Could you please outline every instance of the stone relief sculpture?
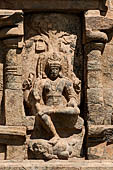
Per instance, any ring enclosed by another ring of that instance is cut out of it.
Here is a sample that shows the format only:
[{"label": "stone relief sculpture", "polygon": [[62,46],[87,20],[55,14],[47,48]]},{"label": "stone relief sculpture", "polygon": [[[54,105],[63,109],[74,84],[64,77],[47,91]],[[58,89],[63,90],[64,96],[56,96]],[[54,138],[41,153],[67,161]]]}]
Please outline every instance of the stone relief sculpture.
[{"label": "stone relief sculpture", "polygon": [[[76,30],[72,32],[68,25],[69,21],[71,27],[75,27],[71,23],[70,16],[68,17],[64,15],[55,14],[53,15],[49,14],[47,15],[38,15],[28,16],[32,21],[32,29],[28,29],[26,44],[29,48],[28,52],[25,51],[26,59],[28,56],[30,60],[37,56],[37,61],[35,58],[34,65],[35,69],[31,66],[26,67],[26,71],[28,68],[30,69],[28,79],[24,80],[23,86],[24,96],[24,100],[27,107],[28,115],[35,115],[35,123],[33,132],[29,138],[28,142],[29,148],[29,159],[43,159],[47,160],[54,159],[68,159],[74,157],[81,157],[81,153],[83,141],[84,133],[84,123],[83,119],[79,116],[80,112],[79,106],[80,102],[81,82],[76,76],[73,70],[73,65],[72,63],[75,50],[76,40],[77,42]],[[58,22],[62,17],[65,18],[63,25]],[[79,22],[78,17],[76,22]],[[71,18],[74,20],[74,17]],[[29,22],[28,25],[29,28]]]},{"label": "stone relief sculpture", "polygon": [[[78,88],[80,91],[80,80],[73,74],[74,79],[75,77],[75,81],[74,81],[67,77],[63,76],[62,71],[62,62],[63,62],[60,56],[60,54],[56,53],[52,52],[54,53],[48,53],[48,56],[47,61],[45,65],[45,71],[44,76],[43,78],[39,77],[35,79],[33,84],[33,75],[31,72],[28,79],[23,84],[25,92],[28,88],[29,90],[29,94],[24,96],[27,97],[26,103],[27,101],[29,106],[30,105],[32,112],[36,117],[35,130],[35,137],[33,136],[30,138],[36,138],[31,140],[29,145],[30,149],[34,154],[35,156],[34,157],[38,159],[52,159],[54,158],[67,159],[72,156],[74,156],[72,153],[74,146],[77,150],[76,141],[76,137],[67,138],[67,140],[62,138],[63,133],[62,135],[61,129],[57,129],[59,125],[58,124],[65,126],[64,124],[66,123],[70,124],[70,120],[73,125],[72,130],[72,134],[75,133],[75,134],[79,132],[80,134],[83,127],[83,122],[82,118],[79,117],[80,111],[78,107],[79,103],[79,97]],[[59,120],[55,125],[55,121],[57,117],[62,120]],[[43,131],[41,134],[41,126],[44,131],[45,131],[46,135],[43,134]],[[68,120],[68,122],[65,122],[65,116]],[[69,135],[65,133],[66,137]]]},{"label": "stone relief sculpture", "polygon": [[[113,41],[112,36],[113,24],[112,14],[109,13],[112,7],[111,0],[108,1],[110,6],[107,13],[107,7],[104,6],[105,1],[94,0],[97,3],[87,2],[82,2],[85,0],[75,1],[53,1],[49,2],[41,1],[35,1],[32,5],[25,0],[24,2],[18,1],[10,3],[1,1],[0,8],[6,8],[11,10],[0,10],[0,160],[18,160],[4,162],[0,161],[0,165],[5,168],[22,168],[26,169],[35,168],[43,169],[47,168],[52,169],[57,168],[63,169],[76,168],[80,169],[89,168],[113,168],[105,160],[113,159],[113,80],[112,76],[113,70],[113,62],[112,47]],[[85,159],[104,160],[104,162],[95,162],[92,167],[91,161],[81,161],[81,159]],[[30,159],[38,160],[43,160],[40,167],[40,161],[32,161]],[[58,161],[54,160],[46,163],[43,161],[58,159]],[[59,161],[59,159],[70,160],[68,161]],[[96,11],[88,10],[89,9],[96,9]],[[79,157],[80,161],[75,161]],[[22,161],[29,159],[30,161]],[[85,125],[85,134],[84,132]]]}]

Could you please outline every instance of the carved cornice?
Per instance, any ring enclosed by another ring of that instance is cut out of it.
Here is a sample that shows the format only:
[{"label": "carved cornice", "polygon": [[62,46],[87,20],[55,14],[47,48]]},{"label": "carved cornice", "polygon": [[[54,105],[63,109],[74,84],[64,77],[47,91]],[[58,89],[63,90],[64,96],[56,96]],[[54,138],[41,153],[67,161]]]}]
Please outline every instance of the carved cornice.
[{"label": "carved cornice", "polygon": [[16,0],[16,3],[15,0],[0,0],[0,9],[6,9],[19,10],[17,9],[26,10],[34,10],[45,11],[50,10],[61,10],[75,11],[81,11],[92,10],[96,10],[96,9],[104,11],[106,10],[105,3],[106,0],[50,0],[32,0],[34,1],[28,0]]},{"label": "carved cornice", "polygon": [[16,11],[10,10],[0,10],[0,38],[3,42],[6,47],[11,48],[22,48],[23,44],[24,29],[23,22],[23,12],[20,10]]},{"label": "carved cornice", "polygon": [[85,16],[86,30],[86,36],[85,43],[92,42],[96,42],[107,43],[109,40],[109,34],[112,30],[113,32],[113,19],[107,18],[108,17],[96,16]]}]

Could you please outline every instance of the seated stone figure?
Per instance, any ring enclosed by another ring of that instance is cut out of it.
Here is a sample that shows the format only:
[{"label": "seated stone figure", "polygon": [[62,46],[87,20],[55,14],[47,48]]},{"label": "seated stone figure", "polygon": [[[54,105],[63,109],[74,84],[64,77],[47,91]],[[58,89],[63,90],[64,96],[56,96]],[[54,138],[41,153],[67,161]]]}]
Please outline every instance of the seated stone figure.
[{"label": "seated stone figure", "polygon": [[[52,140],[55,140],[59,138],[59,136],[51,119],[51,115],[54,114],[56,114],[79,115],[80,111],[77,105],[78,104],[77,101],[75,92],[73,86],[73,84],[69,78],[64,77],[60,75],[61,70],[61,68],[62,70],[60,61],[56,60],[58,59],[58,57],[57,55],[54,59],[50,56],[46,65],[46,70],[47,78],[45,79],[37,80],[34,85],[34,87],[32,93],[34,97],[35,101],[35,105],[37,114],[40,119],[45,130],[52,134],[53,138]],[[43,102],[41,105],[41,95],[42,97]],[[66,102],[64,104],[64,98]]]},{"label": "seated stone figure", "polygon": [[[56,158],[61,159],[67,159],[71,156],[76,155],[80,155],[80,147],[78,150],[78,145],[82,147],[83,135],[82,131],[83,123],[83,119],[79,117],[80,111],[78,107],[79,102],[78,101],[78,97],[75,91],[73,82],[70,78],[63,76],[62,71],[62,65],[60,57],[55,53],[54,53],[48,57],[45,67],[45,73],[44,78],[39,78],[41,77],[36,78],[30,90],[29,96],[27,93],[28,99],[28,105],[31,105],[32,108],[31,111],[35,116],[36,117],[36,121],[34,131],[35,136],[34,138],[32,134],[31,140],[31,144],[29,145],[32,151],[35,155],[35,159],[52,159]],[[71,134],[66,136],[65,134],[69,130],[70,126],[70,121],[72,125],[72,127],[75,126],[75,128],[73,128],[73,132],[71,132]],[[42,130],[43,128],[45,132],[45,136],[50,136],[48,137],[44,137]],[[62,125],[66,124],[66,127],[60,128],[61,123]],[[64,131],[60,132],[61,129],[65,130]],[[31,83],[32,82],[30,78],[29,78]],[[78,151],[75,153],[76,149]],[[27,102],[27,98],[26,96],[26,100]],[[55,121],[57,121],[56,125]],[[60,119],[63,118],[63,120]],[[60,130],[57,129],[59,128]]]}]

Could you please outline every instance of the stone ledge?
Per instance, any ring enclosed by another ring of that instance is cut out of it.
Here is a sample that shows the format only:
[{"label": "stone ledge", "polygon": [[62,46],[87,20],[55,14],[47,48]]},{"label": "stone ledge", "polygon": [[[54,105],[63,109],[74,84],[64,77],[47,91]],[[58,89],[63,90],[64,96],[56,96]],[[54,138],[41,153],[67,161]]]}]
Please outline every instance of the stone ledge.
[{"label": "stone ledge", "polygon": [[85,160],[86,161],[82,160],[65,161],[59,161],[53,160],[48,162],[40,161],[34,161],[36,160],[30,161],[32,160],[24,161],[14,161],[10,160],[12,161],[0,161],[0,170],[9,170],[7,169],[14,170],[16,169],[21,170],[54,170],[72,170],[113,170],[113,161],[105,161],[107,160],[102,161],[98,161],[92,160],[93,161]]},{"label": "stone ledge", "polygon": [[26,136],[26,127],[22,126],[21,127],[19,126],[0,126],[0,135],[11,135],[16,136],[14,135],[19,136]]},{"label": "stone ledge", "polygon": [[24,141],[25,143],[26,135],[26,127],[22,126],[21,127],[19,126],[0,126],[0,144],[7,145],[23,145]]}]

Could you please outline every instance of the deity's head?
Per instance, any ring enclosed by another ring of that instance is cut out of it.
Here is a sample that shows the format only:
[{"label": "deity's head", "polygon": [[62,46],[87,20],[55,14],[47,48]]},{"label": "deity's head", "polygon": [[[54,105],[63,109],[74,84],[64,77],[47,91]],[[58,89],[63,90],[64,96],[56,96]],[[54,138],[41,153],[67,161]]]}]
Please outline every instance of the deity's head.
[{"label": "deity's head", "polygon": [[55,80],[59,75],[60,70],[61,72],[61,60],[59,56],[55,53],[54,53],[48,57],[48,64],[47,62],[48,70],[48,74],[49,78]]}]

